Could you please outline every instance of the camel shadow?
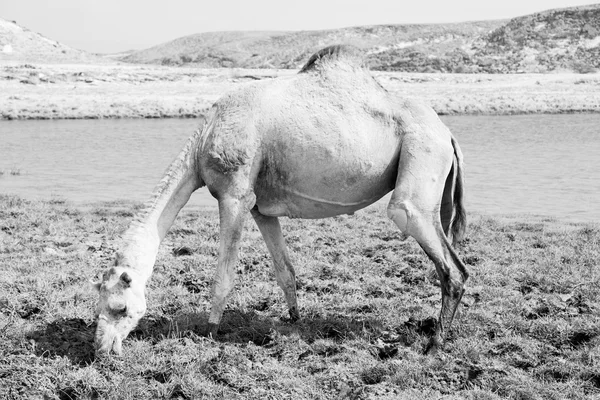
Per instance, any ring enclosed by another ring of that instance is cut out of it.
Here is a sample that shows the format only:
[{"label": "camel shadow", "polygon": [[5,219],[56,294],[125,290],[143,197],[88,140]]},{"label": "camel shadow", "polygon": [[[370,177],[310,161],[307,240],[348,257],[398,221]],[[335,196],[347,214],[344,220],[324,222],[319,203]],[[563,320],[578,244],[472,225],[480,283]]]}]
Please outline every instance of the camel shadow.
[{"label": "camel shadow", "polygon": [[90,364],[94,359],[94,335],[96,327],[95,323],[90,324],[79,318],[63,319],[53,321],[41,328],[28,334],[27,338],[34,341],[34,351],[37,356],[42,357],[53,357],[58,356],[68,358],[72,363],[83,367]]},{"label": "camel shadow", "polygon": [[[251,342],[259,346],[270,347],[279,335],[285,337],[295,334],[299,335],[303,340],[310,344],[320,339],[329,339],[340,342],[349,339],[358,339],[370,341],[385,334],[386,328],[382,322],[377,319],[369,318],[362,319],[352,318],[342,315],[312,316],[305,317],[296,322],[261,315],[255,311],[227,310],[224,314],[216,341],[223,343],[235,343],[246,344]],[[34,353],[40,357],[65,357],[75,365],[83,367],[92,363],[95,359],[94,338],[96,323],[91,323],[79,318],[55,320],[41,328],[28,334],[27,338],[34,341]],[[129,337],[148,342],[154,345],[167,338],[195,337],[204,336],[208,323],[208,312],[185,313],[171,317],[149,315],[143,318],[135,329],[130,333]],[[396,329],[397,336],[396,343],[408,346],[415,342],[419,337],[430,336],[433,332],[432,318],[419,321],[411,319]]]},{"label": "camel shadow", "polygon": [[[269,347],[278,335],[285,336],[296,334],[306,342],[310,344],[320,339],[328,339],[339,341],[359,339],[369,341],[376,337],[383,337],[391,328],[385,327],[383,322],[374,318],[352,318],[344,315],[306,316],[295,322],[284,319],[275,318],[261,315],[255,311],[227,310],[224,314],[220,325],[216,341],[224,343],[235,343],[246,344],[251,342],[259,346]],[[155,344],[166,338],[194,337],[205,336],[208,323],[208,313],[203,311],[198,313],[185,313],[169,318],[148,316],[142,319],[130,336],[142,340]],[[429,338],[435,330],[435,319],[429,318],[417,320],[411,318],[403,324],[391,329],[395,332],[396,342],[408,346],[420,338]]]},{"label": "camel shadow", "polygon": [[[263,316],[254,311],[228,310],[223,314],[216,341],[224,343],[247,343],[251,342],[259,346],[269,346],[277,335],[288,336],[296,332],[306,343],[311,343],[318,339],[342,339],[350,337],[361,337],[380,327],[381,323],[375,320],[357,320],[343,316],[307,317],[293,323],[286,319],[273,318],[272,316]],[[149,316],[142,319],[135,330],[131,333],[132,337],[155,344],[166,338],[201,336],[205,336],[208,323],[208,312],[203,312],[181,314],[170,318]]]}]

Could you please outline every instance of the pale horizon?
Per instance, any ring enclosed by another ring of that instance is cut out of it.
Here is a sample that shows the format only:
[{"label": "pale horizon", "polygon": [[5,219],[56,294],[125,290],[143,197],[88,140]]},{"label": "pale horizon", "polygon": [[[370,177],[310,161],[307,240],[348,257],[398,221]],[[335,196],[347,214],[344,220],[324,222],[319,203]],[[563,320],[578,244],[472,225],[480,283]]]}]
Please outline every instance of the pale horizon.
[{"label": "pale horizon", "polygon": [[165,2],[154,0],[133,0],[125,2],[114,0],[99,2],[72,0],[9,0],[0,4],[0,18],[16,22],[21,26],[72,47],[94,53],[117,53],[130,50],[141,50],[185,36],[205,32],[234,31],[289,31],[320,30],[369,25],[454,23],[503,19],[508,19],[551,9],[596,4],[588,1],[550,0],[521,1],[509,0],[494,4],[485,4],[470,0],[460,0],[452,2],[424,1],[404,6],[397,1],[377,0],[369,1],[367,6],[358,1],[326,1],[310,0],[289,4],[272,0],[261,0],[246,2],[234,0],[205,4],[191,0],[172,0],[166,8]]}]

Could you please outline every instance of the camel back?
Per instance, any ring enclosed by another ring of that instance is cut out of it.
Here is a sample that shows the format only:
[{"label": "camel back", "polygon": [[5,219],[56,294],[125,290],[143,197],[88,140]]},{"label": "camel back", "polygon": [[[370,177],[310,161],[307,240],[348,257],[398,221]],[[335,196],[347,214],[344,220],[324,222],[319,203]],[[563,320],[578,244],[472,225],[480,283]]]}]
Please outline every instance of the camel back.
[{"label": "camel back", "polygon": [[299,72],[300,73],[306,73],[314,71],[321,71],[325,69],[330,68],[334,65],[342,64],[356,68],[366,68],[363,52],[354,46],[346,45],[333,45],[324,48],[313,54]]}]

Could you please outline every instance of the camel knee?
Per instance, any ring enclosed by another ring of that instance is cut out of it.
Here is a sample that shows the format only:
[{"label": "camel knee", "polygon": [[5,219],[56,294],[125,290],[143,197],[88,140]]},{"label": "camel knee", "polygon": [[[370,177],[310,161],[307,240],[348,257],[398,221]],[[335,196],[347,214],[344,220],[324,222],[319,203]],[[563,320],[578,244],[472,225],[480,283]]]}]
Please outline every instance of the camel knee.
[{"label": "camel knee", "polygon": [[244,209],[250,211],[255,207],[256,203],[256,196],[254,192],[255,191],[251,191],[245,195],[242,201],[242,202]]},{"label": "camel knee", "polygon": [[387,210],[387,215],[398,227],[403,233],[408,233],[408,226],[409,220],[411,216],[410,207],[406,202],[401,202],[397,203],[389,203]]},{"label": "camel knee", "polygon": [[458,270],[447,265],[442,270],[438,270],[438,275],[440,279],[443,289],[453,298],[458,297],[462,297],[466,280],[462,274],[460,274]]}]

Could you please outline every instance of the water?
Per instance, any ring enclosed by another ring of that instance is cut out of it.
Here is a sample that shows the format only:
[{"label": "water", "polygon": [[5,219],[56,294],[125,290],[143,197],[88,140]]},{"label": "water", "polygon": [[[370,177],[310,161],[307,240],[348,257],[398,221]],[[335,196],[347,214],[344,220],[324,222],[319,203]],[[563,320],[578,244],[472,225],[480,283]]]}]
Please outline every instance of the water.
[{"label": "water", "polygon": [[[79,203],[119,200],[145,201],[161,178],[166,168],[182,149],[187,139],[197,129],[198,121],[191,119],[132,120],[64,120],[42,121],[14,121],[0,122],[0,170],[5,172],[0,178],[0,193],[14,193],[26,198],[37,199],[60,198]],[[192,195],[191,206],[216,206],[216,202],[205,188]],[[21,171],[19,175],[10,175],[13,170]]]},{"label": "water", "polygon": [[557,217],[568,221],[600,221],[600,114],[574,114],[569,115],[486,116],[472,117],[448,117],[442,118],[456,136],[465,157],[467,184],[467,205],[470,209],[489,214],[501,214],[524,213]]},{"label": "water", "polygon": [[[467,184],[467,209],[487,214],[528,213],[549,216],[571,221],[600,221],[600,115],[580,114],[574,115],[488,116],[443,117],[457,138],[465,156]],[[13,193],[29,199],[60,198],[79,203],[125,199],[144,202],[169,163],[179,152],[188,137],[196,128],[198,121],[190,119],[170,120],[104,120],[12,121],[0,122],[0,172],[0,193]],[[216,207],[216,202],[204,188],[192,196],[190,207]]]}]

